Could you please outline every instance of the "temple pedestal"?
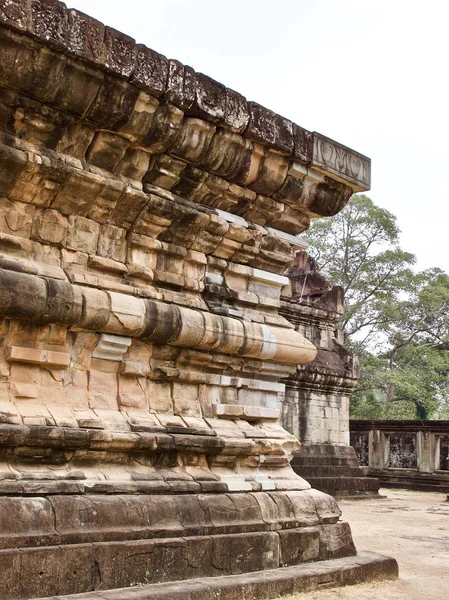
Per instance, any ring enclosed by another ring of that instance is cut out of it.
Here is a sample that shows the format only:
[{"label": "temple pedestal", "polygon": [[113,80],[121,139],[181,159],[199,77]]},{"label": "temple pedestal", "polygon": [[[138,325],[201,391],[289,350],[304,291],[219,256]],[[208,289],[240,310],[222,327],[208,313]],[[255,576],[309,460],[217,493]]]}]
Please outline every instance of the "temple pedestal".
[{"label": "temple pedestal", "polygon": [[[350,530],[333,498],[315,490],[289,466],[299,440],[280,425],[280,399],[285,391],[285,379],[317,355],[316,344],[279,313],[281,294],[289,282],[285,274],[297,250],[303,246],[297,235],[308,228],[311,218],[336,214],[354,192],[369,188],[370,159],[319,134],[302,128],[187,66],[164,56],[56,0],[0,0],[0,455],[0,597],[7,600],[77,594],[124,599],[137,590],[110,592],[104,590],[174,581],[269,572],[283,579],[281,566],[355,557]],[[392,560],[366,559],[347,566],[369,579],[368,566],[376,573],[392,575]],[[345,582],[345,565],[338,571]]]}]

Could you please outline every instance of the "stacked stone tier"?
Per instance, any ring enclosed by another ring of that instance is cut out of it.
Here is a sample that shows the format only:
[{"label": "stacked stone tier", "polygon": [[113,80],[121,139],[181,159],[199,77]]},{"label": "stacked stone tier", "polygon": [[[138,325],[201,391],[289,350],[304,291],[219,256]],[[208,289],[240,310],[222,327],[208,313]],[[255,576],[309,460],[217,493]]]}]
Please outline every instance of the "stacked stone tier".
[{"label": "stacked stone tier", "polygon": [[5,600],[125,586],[142,580],[149,566],[152,581],[235,573],[355,554],[348,524],[338,522],[340,512],[333,499],[315,490],[291,469],[290,460],[299,442],[278,423],[286,378],[317,355],[316,344],[280,313],[281,295],[290,285],[286,273],[296,251],[305,246],[297,236],[308,227],[311,218],[332,215],[341,210],[353,192],[369,188],[369,159],[319,134],[304,129],[175,60],[169,60],[123,34],[55,0],[0,0],[0,441],[0,562],[8,591]]}]

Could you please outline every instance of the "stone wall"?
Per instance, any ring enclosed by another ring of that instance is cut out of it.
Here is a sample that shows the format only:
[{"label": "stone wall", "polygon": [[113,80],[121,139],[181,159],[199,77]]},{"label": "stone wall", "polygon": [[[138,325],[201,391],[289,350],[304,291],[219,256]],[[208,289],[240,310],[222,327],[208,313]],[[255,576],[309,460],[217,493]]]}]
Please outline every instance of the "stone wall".
[{"label": "stone wall", "polygon": [[279,424],[279,397],[285,390],[284,378],[317,355],[316,346],[279,312],[287,271],[310,219],[339,212],[353,192],[369,187],[369,159],[315,132],[308,131],[175,60],[171,60],[56,0],[0,0],[0,317],[0,487],[2,600],[56,595],[127,586],[140,581],[156,582],[258,570],[355,554],[350,531],[333,499],[315,490],[291,469],[290,458],[299,441]]},{"label": "stone wall", "polygon": [[406,488],[449,492],[449,421],[371,421],[351,420],[350,424],[351,434],[351,442],[361,462],[367,469],[370,474],[378,478],[383,486],[402,487]]},{"label": "stone wall", "polygon": [[378,494],[379,482],[372,478],[368,479],[360,468],[353,449],[349,444],[349,399],[358,379],[358,360],[344,347],[344,333],[337,323],[344,311],[343,289],[332,285],[319,273],[315,260],[303,252],[297,252],[293,263],[288,272],[290,283],[289,288],[284,290],[280,313],[293,323],[297,331],[314,343],[318,353],[312,362],[298,365],[295,372],[288,378],[282,404],[281,420],[285,428],[299,439],[301,445],[294,453],[292,464],[296,472],[307,479],[314,487],[338,497],[361,496],[370,497]]}]

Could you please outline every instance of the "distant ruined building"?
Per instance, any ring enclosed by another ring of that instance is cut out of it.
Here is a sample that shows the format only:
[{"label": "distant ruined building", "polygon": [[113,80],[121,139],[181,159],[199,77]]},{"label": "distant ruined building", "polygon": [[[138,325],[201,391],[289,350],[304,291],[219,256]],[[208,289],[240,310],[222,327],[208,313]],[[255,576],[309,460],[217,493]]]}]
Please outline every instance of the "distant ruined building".
[{"label": "distant ruined building", "polygon": [[[304,129],[178,61],[171,60],[56,0],[0,0],[0,544],[0,600],[50,597],[86,599],[160,599],[274,597],[310,588],[397,576],[395,560],[355,550],[350,529],[333,497],[313,488],[289,464],[300,442],[280,424],[279,400],[284,397],[284,423],[307,444],[324,441],[346,447],[347,394],[355,379],[350,357],[332,333],[340,299],[337,291],[324,290],[315,301],[312,275],[301,285],[302,254],[291,269],[293,297],[280,299],[290,282],[285,274],[302,245],[297,235],[308,228],[310,219],[333,215],[343,208],[353,192],[370,188],[370,160],[319,134]],[[140,583],[152,584],[150,588],[122,590]],[[331,394],[343,392],[340,404]],[[193,580],[179,585],[166,582]]]},{"label": "distant ruined building", "polygon": [[289,294],[282,296],[280,313],[295,325],[295,329],[314,344],[317,349],[316,358],[311,362],[298,365],[295,373],[289,376],[281,406],[281,421],[284,427],[301,441],[300,448],[293,453],[292,468],[315,487],[338,498],[378,496],[379,480],[372,478],[367,478],[350,443],[349,430],[349,398],[358,381],[358,360],[345,348],[343,331],[338,327],[338,320],[344,312],[343,289],[339,286],[333,286],[320,274],[313,258],[304,251],[299,251],[296,255],[288,273],[290,284]]},{"label": "distant ruined building", "polygon": [[383,487],[405,488],[419,490],[449,493],[449,420],[426,421],[412,420],[351,420],[351,442],[357,453],[360,462],[370,475],[377,478]]}]

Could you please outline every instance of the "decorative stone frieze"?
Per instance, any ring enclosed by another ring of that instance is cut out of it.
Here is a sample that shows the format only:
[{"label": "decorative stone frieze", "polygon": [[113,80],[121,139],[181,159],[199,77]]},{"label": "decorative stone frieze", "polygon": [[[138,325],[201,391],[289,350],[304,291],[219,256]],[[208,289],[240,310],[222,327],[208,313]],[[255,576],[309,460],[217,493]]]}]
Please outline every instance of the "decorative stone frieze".
[{"label": "decorative stone frieze", "polygon": [[[175,60],[171,60],[56,0],[0,0],[0,449],[0,513],[5,516],[0,537],[5,565],[2,600],[12,600],[129,586],[151,573],[151,582],[274,568],[303,560],[291,551],[299,538],[315,545],[310,561],[355,554],[348,524],[338,523],[340,512],[333,499],[315,490],[289,466],[298,442],[278,421],[283,383],[279,382],[318,354],[316,345],[279,312],[288,267],[302,242],[297,237],[313,217],[335,214],[356,190],[367,189],[369,160],[333,142],[332,149],[344,162],[313,142],[320,138]],[[20,578],[10,577],[20,560]]]}]

